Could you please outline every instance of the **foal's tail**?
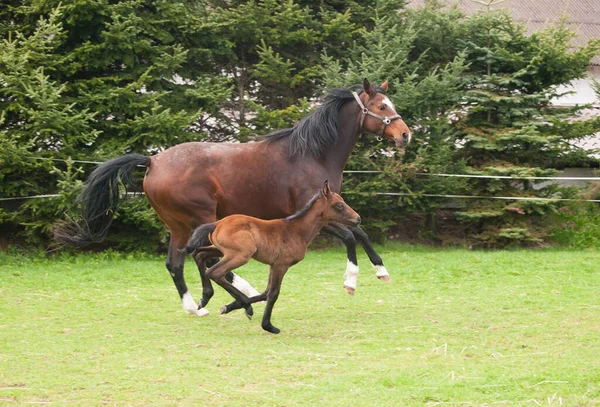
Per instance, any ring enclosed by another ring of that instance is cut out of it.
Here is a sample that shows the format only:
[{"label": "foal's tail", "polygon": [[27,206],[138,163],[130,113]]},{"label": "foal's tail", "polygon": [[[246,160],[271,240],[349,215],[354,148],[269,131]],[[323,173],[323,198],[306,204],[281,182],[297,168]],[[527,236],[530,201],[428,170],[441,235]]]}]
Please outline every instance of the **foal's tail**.
[{"label": "foal's tail", "polygon": [[187,246],[184,251],[187,253],[193,253],[197,252],[200,248],[212,245],[209,239],[210,234],[216,229],[216,222],[213,223],[204,224],[195,229],[192,235],[188,241]]},{"label": "foal's tail", "polygon": [[86,181],[84,188],[78,199],[81,201],[82,219],[78,222],[73,221],[60,223],[54,230],[54,237],[60,243],[79,247],[103,241],[106,237],[115,212],[127,195],[121,195],[120,184],[124,185],[126,193],[128,187],[138,189],[132,177],[133,172],[137,166],[148,166],[149,157],[135,154],[131,154],[112,159],[98,166],[90,175]]}]

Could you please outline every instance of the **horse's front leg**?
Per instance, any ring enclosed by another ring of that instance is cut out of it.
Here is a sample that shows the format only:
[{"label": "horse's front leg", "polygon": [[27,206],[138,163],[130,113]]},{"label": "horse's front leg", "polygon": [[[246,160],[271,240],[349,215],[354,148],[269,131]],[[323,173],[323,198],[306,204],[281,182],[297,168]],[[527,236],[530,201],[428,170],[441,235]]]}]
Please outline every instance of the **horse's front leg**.
[{"label": "horse's front leg", "polygon": [[350,295],[354,295],[357,285],[357,279],[359,272],[356,251],[356,240],[353,233],[346,226],[336,223],[332,223],[323,227],[321,231],[334,236],[342,240],[342,241],[346,247],[347,255],[347,264],[345,273],[344,290]]},{"label": "horse's front leg", "polygon": [[351,226],[349,228],[356,240],[360,242],[363,248],[367,254],[369,258],[371,263],[376,271],[376,277],[382,281],[389,283],[391,282],[390,275],[385,267],[381,258],[372,245],[367,235],[361,227],[357,226]]},{"label": "horse's front leg", "polygon": [[267,304],[266,304],[261,325],[263,329],[274,334],[280,333],[280,329],[272,325],[271,318],[273,307],[278,298],[283,278],[288,269],[288,266],[271,266],[268,286],[266,291],[267,295]]}]

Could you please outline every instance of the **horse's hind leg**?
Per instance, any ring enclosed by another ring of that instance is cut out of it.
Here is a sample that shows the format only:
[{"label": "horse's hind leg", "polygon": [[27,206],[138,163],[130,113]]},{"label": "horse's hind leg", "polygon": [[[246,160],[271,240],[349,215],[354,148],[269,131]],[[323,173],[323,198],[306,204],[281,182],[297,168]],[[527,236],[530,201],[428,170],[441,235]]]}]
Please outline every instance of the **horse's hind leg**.
[{"label": "horse's hind leg", "polygon": [[166,266],[172,277],[181,299],[184,311],[191,315],[202,316],[208,315],[208,311],[203,308],[199,309],[188,290],[187,286],[184,279],[184,269],[185,253],[180,250],[185,248],[189,235],[189,231],[177,231],[172,229],[171,234],[167,258]]},{"label": "horse's hind leg", "polygon": [[[220,310],[221,314],[226,314],[232,311],[243,308],[242,304],[236,300],[226,305],[220,308],[222,309]],[[265,301],[267,298],[267,291],[264,292],[255,296],[249,297],[249,301],[251,304],[257,302]]]},{"label": "horse's hind leg", "polygon": [[214,294],[214,290],[210,279],[206,273],[207,266],[207,262],[213,259],[208,257],[203,253],[199,253],[193,256],[198,268],[201,280],[202,286],[202,298],[198,304],[198,309],[205,307]]},{"label": "horse's hind leg", "polygon": [[[216,264],[206,271],[206,275],[223,288],[235,299],[235,303],[239,303],[246,311],[246,315],[250,320],[253,315],[253,310],[248,297],[230,282],[227,280],[226,275],[232,270],[245,264],[250,260],[251,256],[237,255],[230,255],[224,254],[224,257]],[[222,314],[226,311],[223,306],[220,311]]]},{"label": "horse's hind leg", "polygon": [[330,234],[342,240],[342,241],[346,247],[347,255],[347,265],[345,273],[344,290],[350,295],[354,295],[357,285],[357,280],[359,272],[356,251],[356,240],[353,233],[348,228],[343,225],[335,223],[332,223],[322,228],[322,232]]},{"label": "horse's hind leg", "polygon": [[[226,273],[225,278],[234,286],[240,291],[248,297],[253,297],[261,294],[250,284],[250,283],[238,275],[231,271]],[[205,269],[209,268],[218,262],[218,258],[211,258],[205,262]],[[202,305],[206,306],[206,302]],[[201,275],[202,278],[202,271],[200,271]]]},{"label": "horse's hind leg", "polygon": [[373,266],[376,270],[376,277],[381,280],[385,282],[390,283],[391,282],[389,274],[383,263],[382,259],[375,250],[372,245],[367,235],[362,228],[358,226],[354,226],[349,228],[353,234],[356,239],[360,242],[368,256]]},{"label": "horse's hind leg", "polygon": [[284,276],[287,271],[288,267],[280,266],[276,267],[272,265],[269,275],[269,281],[267,289],[267,303],[264,311],[262,323],[262,328],[267,331],[277,335],[281,330],[272,325],[271,320],[272,310],[274,305],[278,298],[280,291],[282,281]]}]

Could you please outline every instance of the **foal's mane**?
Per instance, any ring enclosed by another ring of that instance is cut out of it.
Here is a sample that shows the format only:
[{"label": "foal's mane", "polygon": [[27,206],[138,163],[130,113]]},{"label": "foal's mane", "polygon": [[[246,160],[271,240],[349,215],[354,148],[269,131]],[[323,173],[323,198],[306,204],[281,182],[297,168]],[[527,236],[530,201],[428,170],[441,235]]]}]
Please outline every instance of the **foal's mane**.
[{"label": "foal's mane", "polygon": [[288,222],[295,219],[300,218],[306,215],[310,210],[313,206],[316,201],[320,198],[324,196],[323,195],[322,191],[320,191],[314,195],[311,199],[303,208],[299,210],[295,213],[285,218],[284,221]]},{"label": "foal's mane", "polygon": [[[362,87],[357,85],[346,90],[342,89],[335,89],[329,92],[325,98],[323,104],[297,125],[292,128],[279,130],[265,136],[267,142],[280,140],[285,138],[289,138],[288,156],[292,157],[297,155],[302,156],[310,155],[314,157],[319,158],[323,156],[327,148],[333,145],[338,138],[338,114],[343,105],[350,101],[354,100],[352,92],[362,93]],[[377,88],[378,92],[384,89]]]}]

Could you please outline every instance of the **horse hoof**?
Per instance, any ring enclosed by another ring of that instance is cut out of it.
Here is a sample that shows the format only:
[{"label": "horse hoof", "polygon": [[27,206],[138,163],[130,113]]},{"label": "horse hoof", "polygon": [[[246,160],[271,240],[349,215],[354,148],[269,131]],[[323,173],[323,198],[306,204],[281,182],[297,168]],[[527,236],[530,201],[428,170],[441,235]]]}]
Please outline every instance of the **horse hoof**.
[{"label": "horse hoof", "polygon": [[223,306],[219,309],[219,313],[222,314],[227,314],[228,312],[227,306],[225,305]]},{"label": "horse hoof", "polygon": [[355,288],[347,286],[344,286],[344,290],[351,296],[354,296],[355,292]]},{"label": "horse hoof", "polygon": [[204,308],[199,308],[201,309],[193,310],[186,310],[187,313],[194,316],[203,317],[209,315],[209,311],[208,310]]},{"label": "horse hoof", "polygon": [[251,320],[253,316],[253,309],[250,305],[246,310],[245,314],[249,320]]},{"label": "horse hoof", "polygon": [[279,334],[281,330],[271,325],[266,325],[268,326],[263,326],[263,328],[264,330],[273,334]]},{"label": "horse hoof", "polygon": [[390,284],[391,282],[391,280],[389,275],[381,275],[376,277],[378,278],[378,279],[386,283]]},{"label": "horse hoof", "polygon": [[388,272],[386,268],[382,265],[377,265],[375,266],[374,266],[376,270],[376,277],[380,280],[386,283],[391,283],[391,280]]}]

